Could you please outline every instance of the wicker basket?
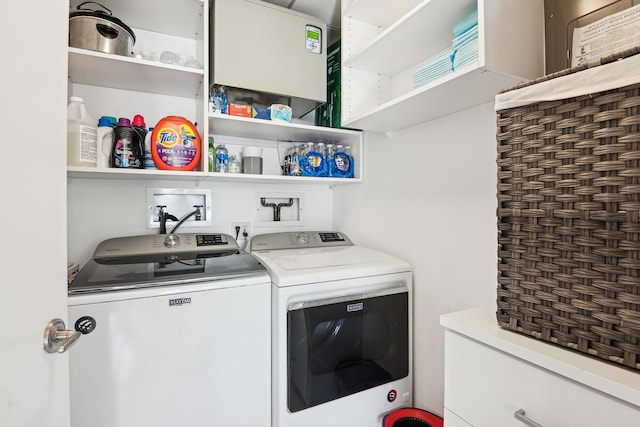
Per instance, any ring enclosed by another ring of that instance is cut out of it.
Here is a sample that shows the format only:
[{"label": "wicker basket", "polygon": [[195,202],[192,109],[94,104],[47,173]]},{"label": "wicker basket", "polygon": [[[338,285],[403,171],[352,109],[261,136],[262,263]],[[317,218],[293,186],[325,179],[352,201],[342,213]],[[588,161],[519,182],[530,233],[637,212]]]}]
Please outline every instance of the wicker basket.
[{"label": "wicker basket", "polygon": [[[498,259],[497,319],[501,327],[518,332],[634,369],[640,370],[640,83],[562,99],[544,100],[510,108],[497,109],[498,175]],[[532,83],[539,86],[554,79],[565,79],[566,83],[554,82],[557,87],[576,85],[573,78],[590,70],[568,70]],[[622,61],[605,65],[612,76]],[[639,54],[623,61],[639,60]]]}]

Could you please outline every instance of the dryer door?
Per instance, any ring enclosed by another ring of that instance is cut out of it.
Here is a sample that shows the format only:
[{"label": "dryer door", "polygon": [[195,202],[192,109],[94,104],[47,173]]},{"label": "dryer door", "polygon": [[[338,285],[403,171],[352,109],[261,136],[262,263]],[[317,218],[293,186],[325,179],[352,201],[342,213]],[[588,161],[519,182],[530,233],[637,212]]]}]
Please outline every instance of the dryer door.
[{"label": "dryer door", "polygon": [[294,304],[288,308],[288,388],[288,406],[291,413],[406,377],[409,373],[409,297],[407,288],[401,287],[372,293]]}]

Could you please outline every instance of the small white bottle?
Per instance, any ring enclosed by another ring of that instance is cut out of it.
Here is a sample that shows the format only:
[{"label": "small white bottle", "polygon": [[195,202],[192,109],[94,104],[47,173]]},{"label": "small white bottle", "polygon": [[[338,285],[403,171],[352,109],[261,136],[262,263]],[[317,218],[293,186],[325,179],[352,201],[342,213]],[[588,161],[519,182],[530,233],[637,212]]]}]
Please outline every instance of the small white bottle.
[{"label": "small white bottle", "polygon": [[81,97],[71,97],[68,107],[67,140],[67,165],[78,166],[96,167],[97,163],[97,129],[96,122],[91,118]]},{"label": "small white bottle", "polygon": [[149,127],[144,142],[144,169],[158,169],[153,159],[151,149],[153,127]]},{"label": "small white bottle", "polygon": [[98,122],[97,133],[97,164],[98,168],[110,168],[111,153],[113,149],[114,136],[113,121],[111,117],[105,116],[101,116]]}]

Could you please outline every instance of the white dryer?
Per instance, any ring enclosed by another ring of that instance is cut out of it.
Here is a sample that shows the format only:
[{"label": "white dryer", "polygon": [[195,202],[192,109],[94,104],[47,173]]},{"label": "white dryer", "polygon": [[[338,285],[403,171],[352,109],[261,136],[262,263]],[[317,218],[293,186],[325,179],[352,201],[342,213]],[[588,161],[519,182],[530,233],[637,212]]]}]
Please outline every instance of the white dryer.
[{"label": "white dryer", "polygon": [[409,264],[384,253],[353,244],[345,234],[337,232],[286,232],[253,236],[250,252],[262,262],[270,273],[272,286],[272,425],[279,427],[318,427],[335,426],[368,427],[381,425],[384,415],[398,408],[412,405],[412,272]]}]

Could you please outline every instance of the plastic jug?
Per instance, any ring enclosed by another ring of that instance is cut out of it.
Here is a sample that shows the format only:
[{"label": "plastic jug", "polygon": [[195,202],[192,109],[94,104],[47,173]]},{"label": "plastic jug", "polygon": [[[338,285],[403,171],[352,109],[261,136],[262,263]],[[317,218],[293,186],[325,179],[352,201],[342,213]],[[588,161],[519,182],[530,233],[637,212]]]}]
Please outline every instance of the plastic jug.
[{"label": "plastic jug", "polygon": [[84,103],[83,98],[72,96],[68,105],[67,142],[67,165],[95,167],[97,163],[97,130],[96,123],[89,114]]},{"label": "plastic jug", "polygon": [[111,153],[113,149],[114,135],[113,127],[115,118],[108,116],[103,116],[98,120],[97,133],[97,166],[100,168],[109,168],[111,164]]},{"label": "plastic jug", "polygon": [[141,156],[137,155],[134,147],[141,146],[140,135],[132,127],[129,118],[119,118],[117,125],[114,129],[115,139],[113,146],[111,162],[112,167],[121,168],[143,168],[143,152]]}]

